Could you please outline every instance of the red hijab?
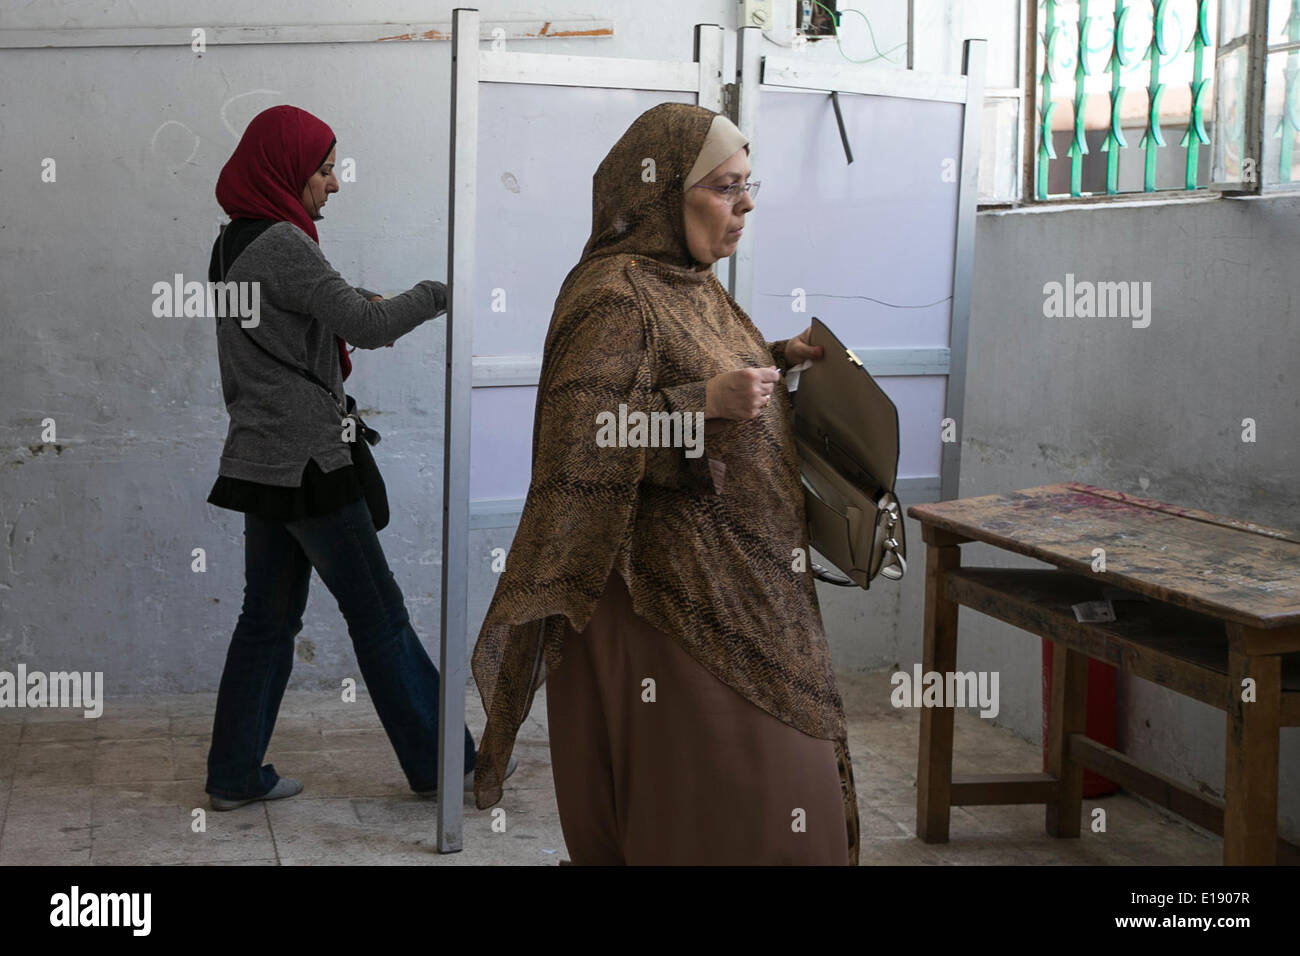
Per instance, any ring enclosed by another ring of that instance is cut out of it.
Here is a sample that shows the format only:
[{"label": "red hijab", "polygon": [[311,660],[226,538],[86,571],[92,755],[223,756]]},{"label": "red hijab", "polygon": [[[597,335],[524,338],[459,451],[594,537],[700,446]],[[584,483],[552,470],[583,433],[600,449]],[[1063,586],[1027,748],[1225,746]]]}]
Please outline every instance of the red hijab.
[{"label": "red hijab", "polygon": [[[293,106],[281,105],[262,111],[250,122],[234,152],[221,171],[216,186],[216,200],[231,218],[268,219],[293,223],[315,242],[319,242],[316,226],[301,202],[301,191],[329,154],[336,140],[330,127],[312,114]],[[345,380],[352,370],[346,343],[336,335],[342,376]]]}]

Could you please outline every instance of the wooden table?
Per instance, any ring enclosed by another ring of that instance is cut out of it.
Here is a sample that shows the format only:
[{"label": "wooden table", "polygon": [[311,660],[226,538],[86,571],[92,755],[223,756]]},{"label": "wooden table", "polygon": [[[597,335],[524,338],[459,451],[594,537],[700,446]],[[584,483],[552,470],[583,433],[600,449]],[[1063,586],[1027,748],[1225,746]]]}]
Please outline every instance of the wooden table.
[{"label": "wooden table", "polygon": [[[1053,641],[1053,674],[1047,773],[952,776],[953,708],[922,707],[918,767],[917,834],[927,842],[947,842],[951,805],[1045,804],[1047,833],[1061,838],[1080,835],[1083,770],[1089,769],[1224,837],[1225,865],[1300,862],[1300,848],[1277,837],[1279,729],[1300,725],[1300,535],[1076,483],[1064,483],[1010,493],[913,506],[907,512],[921,523],[926,552],[923,671],[955,672],[959,604]],[[1142,768],[1126,755],[1088,738],[1084,732],[1088,657],[1214,706],[1226,713],[1225,798],[1210,798],[1177,781]],[[960,543],[982,542],[1054,565],[1058,570],[1016,570],[961,567]],[[1116,622],[1078,623],[1071,605],[1102,598],[1102,586],[1121,588],[1148,599],[1116,602]],[[1255,701],[1242,701],[1246,679],[1254,681]],[[1105,572],[1093,571],[1097,548],[1104,549]]]}]

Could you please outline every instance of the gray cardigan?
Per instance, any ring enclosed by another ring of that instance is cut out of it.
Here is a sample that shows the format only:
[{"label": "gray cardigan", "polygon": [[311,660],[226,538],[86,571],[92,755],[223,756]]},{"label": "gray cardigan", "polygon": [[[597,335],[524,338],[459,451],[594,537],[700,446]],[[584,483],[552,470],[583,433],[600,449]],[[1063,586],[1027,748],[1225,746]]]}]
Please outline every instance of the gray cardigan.
[{"label": "gray cardigan", "polygon": [[323,389],[264,355],[248,336],[278,358],[314,374],[342,398],[343,386],[335,335],[360,348],[374,349],[392,342],[445,309],[445,293],[441,284],[426,280],[397,297],[373,303],[366,300],[367,291],[351,287],[328,263],[317,244],[292,224],[281,221],[256,237],[229,267],[226,282],[258,282],[260,320],[256,326],[240,329],[238,316],[217,319],[217,340],[221,382],[230,422],[218,472],[224,476],[278,486],[298,487],[310,458],[326,473],[351,464],[350,446],[344,442],[340,412]]}]

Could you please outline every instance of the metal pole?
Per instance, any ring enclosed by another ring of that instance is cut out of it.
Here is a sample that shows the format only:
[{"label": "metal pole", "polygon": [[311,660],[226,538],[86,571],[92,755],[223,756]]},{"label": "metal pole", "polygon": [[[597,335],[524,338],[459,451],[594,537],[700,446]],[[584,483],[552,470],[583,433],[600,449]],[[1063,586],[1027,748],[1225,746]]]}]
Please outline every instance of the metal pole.
[{"label": "metal pole", "polygon": [[462,848],[463,808],[463,731],[465,708],[468,562],[470,418],[474,276],[479,58],[479,12],[474,9],[458,8],[453,11],[451,82],[448,265],[449,304],[446,316],[445,393],[442,534],[440,688],[437,843],[440,852],[456,852]]},{"label": "metal pole", "polygon": [[967,349],[972,286],[978,186],[978,168],[987,42],[983,40],[968,40],[964,43],[963,72],[968,82],[961,155],[950,340],[950,367],[947,386],[946,416],[956,421],[957,441],[942,444],[940,495],[942,500],[958,497],[962,437],[967,423],[963,419],[967,364]]},{"label": "metal pole", "polygon": [[714,24],[696,24],[694,30],[694,61],[699,64],[700,71],[698,105],[715,112],[723,112],[723,82],[722,77],[724,32],[721,26]]},{"label": "metal pole", "polygon": [[[751,144],[751,163],[756,172],[761,171],[761,157],[755,143],[762,64],[761,52],[762,30],[756,27],[746,27],[737,31],[736,76],[736,124]],[[755,216],[748,216],[741,239],[731,259],[728,281],[728,292],[740,307],[752,315],[752,287]]]},{"label": "metal pole", "polygon": [[[694,60],[699,66],[697,105],[715,112],[726,113],[727,109],[724,92],[726,86],[723,82],[724,32],[720,24],[695,24],[694,33]],[[715,262],[714,271],[724,288],[729,288],[731,284],[730,272],[732,259]]]},{"label": "metal pole", "polygon": [[1243,193],[1259,195],[1264,174],[1263,161],[1264,120],[1269,4],[1264,0],[1253,0],[1250,11],[1248,58],[1246,74],[1245,119],[1244,126],[1243,159],[1252,160],[1252,167],[1245,179]]},{"label": "metal pole", "polygon": [[909,71],[915,68],[915,0],[907,0],[906,14],[907,18],[906,33],[906,67]]},{"label": "metal pole", "polygon": [[838,91],[832,91],[830,95],[841,141],[845,153],[847,164],[853,164],[853,155],[847,132],[841,110]]}]

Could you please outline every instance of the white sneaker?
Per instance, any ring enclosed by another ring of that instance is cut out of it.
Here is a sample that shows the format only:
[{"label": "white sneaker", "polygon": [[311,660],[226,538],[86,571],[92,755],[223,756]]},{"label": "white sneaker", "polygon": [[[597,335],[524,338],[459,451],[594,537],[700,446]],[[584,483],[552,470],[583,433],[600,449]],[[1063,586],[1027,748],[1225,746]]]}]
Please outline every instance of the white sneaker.
[{"label": "white sneaker", "polygon": [[266,795],[256,798],[233,800],[210,795],[210,802],[213,810],[222,811],[229,811],[255,802],[281,799],[293,796],[301,792],[303,788],[301,782],[293,779],[281,777],[275,786]]}]

